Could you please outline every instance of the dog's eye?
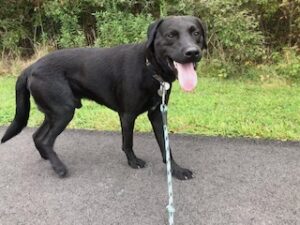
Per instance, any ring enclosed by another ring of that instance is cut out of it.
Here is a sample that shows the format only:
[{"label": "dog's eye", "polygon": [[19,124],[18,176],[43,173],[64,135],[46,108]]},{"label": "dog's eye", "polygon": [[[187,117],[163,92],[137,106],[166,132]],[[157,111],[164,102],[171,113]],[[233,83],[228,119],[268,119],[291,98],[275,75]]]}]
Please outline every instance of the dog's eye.
[{"label": "dog's eye", "polygon": [[171,39],[175,37],[175,34],[174,33],[170,33],[166,36]]},{"label": "dog's eye", "polygon": [[178,37],[178,32],[177,31],[173,31],[169,33],[168,32],[167,37],[170,39],[172,39],[176,37],[177,35]]},{"label": "dog's eye", "polygon": [[172,34],[168,34],[168,36],[167,34],[168,38],[173,38],[175,36]]},{"label": "dog's eye", "polygon": [[193,33],[194,36],[199,36],[200,34],[200,32],[196,31],[194,32]]}]

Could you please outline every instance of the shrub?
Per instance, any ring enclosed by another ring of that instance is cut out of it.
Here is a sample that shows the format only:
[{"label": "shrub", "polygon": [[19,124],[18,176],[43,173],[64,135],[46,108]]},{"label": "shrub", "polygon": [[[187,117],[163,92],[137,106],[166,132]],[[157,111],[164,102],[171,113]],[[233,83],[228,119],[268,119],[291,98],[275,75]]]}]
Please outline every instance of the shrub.
[{"label": "shrub", "polygon": [[130,13],[126,13],[119,11],[114,12],[97,12],[94,14],[96,18],[97,24],[97,39],[94,45],[104,47],[117,45],[123,43],[123,44],[128,43],[135,43],[140,42],[146,38],[147,28],[149,24],[154,20],[149,14],[145,14],[134,15]]},{"label": "shrub", "polygon": [[58,34],[55,38],[59,47],[65,48],[68,47],[78,47],[86,45],[84,33],[79,23],[78,18],[80,11],[80,7],[76,5],[76,1],[72,4],[68,4],[55,0],[49,2],[45,7],[45,15],[53,20],[59,30]]},{"label": "shrub", "polygon": [[247,9],[243,9],[243,5],[240,1],[228,0],[217,0],[213,1],[203,0],[199,0],[198,14],[202,14],[206,15],[205,18],[208,25],[210,45],[210,53],[224,61],[232,61],[240,64],[249,61],[253,61],[255,62],[260,61],[265,50],[264,45],[264,38],[262,34],[259,30],[259,25],[258,21],[252,12]]},{"label": "shrub", "polygon": [[283,53],[282,60],[277,63],[275,69],[276,67],[276,72],[281,76],[285,78],[293,81],[297,80],[300,81],[300,57],[296,52],[296,48],[284,48]]}]

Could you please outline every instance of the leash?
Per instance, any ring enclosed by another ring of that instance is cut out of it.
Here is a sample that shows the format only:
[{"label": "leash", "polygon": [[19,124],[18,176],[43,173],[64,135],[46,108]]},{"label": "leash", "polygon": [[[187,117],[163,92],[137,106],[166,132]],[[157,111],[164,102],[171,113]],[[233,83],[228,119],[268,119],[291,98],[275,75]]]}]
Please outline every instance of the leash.
[{"label": "leash", "polygon": [[162,102],[160,106],[160,110],[162,115],[163,125],[163,132],[165,143],[166,160],[167,170],[167,177],[168,193],[169,201],[167,206],[169,225],[174,225],[174,215],[175,211],[173,197],[172,173],[171,166],[171,160],[169,142],[168,132],[167,121],[167,113],[168,109],[165,100],[166,102],[166,91],[170,89],[170,85],[169,83],[164,81],[163,78],[158,75],[152,65],[146,57],[146,66],[147,66],[149,70],[154,72],[153,77],[155,79],[160,83],[160,87],[158,91],[158,95],[162,97]]},{"label": "leash", "polygon": [[169,139],[168,135],[167,118],[167,110],[168,110],[167,106],[165,102],[166,94],[167,90],[170,88],[170,84],[166,82],[160,82],[160,90],[159,88],[158,93],[162,98],[162,102],[160,106],[160,110],[162,114],[163,124],[163,129],[165,144],[166,159],[167,171],[167,178],[168,190],[169,202],[167,208],[169,219],[169,225],[174,225],[174,215],[175,211],[173,199],[173,190],[172,181],[171,160],[170,154]]}]

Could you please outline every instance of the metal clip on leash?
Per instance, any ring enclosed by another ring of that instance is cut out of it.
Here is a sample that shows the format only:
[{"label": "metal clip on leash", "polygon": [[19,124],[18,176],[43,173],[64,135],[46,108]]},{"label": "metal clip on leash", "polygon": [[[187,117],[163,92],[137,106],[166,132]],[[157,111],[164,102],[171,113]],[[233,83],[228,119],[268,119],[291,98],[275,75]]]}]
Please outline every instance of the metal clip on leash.
[{"label": "metal clip on leash", "polygon": [[165,144],[166,159],[167,169],[167,177],[168,187],[169,203],[167,207],[167,209],[169,217],[169,225],[174,225],[174,215],[175,211],[173,199],[173,191],[172,180],[171,161],[170,152],[169,141],[167,123],[167,106],[165,102],[166,94],[167,90],[170,88],[170,84],[166,82],[160,82],[161,84],[159,91],[161,93],[162,99],[162,103],[160,107],[160,109],[162,114],[163,124],[163,129]]}]

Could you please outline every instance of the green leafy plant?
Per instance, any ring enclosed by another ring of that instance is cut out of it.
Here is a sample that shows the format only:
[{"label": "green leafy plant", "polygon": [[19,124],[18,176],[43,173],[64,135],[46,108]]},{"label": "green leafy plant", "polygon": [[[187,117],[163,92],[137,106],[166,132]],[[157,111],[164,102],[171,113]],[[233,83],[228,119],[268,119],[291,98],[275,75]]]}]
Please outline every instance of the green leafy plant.
[{"label": "green leafy plant", "polygon": [[276,69],[277,73],[281,75],[281,76],[291,80],[300,80],[300,57],[298,54],[297,56],[296,49],[294,48],[285,48],[283,52],[283,59],[276,65]]},{"label": "green leafy plant", "polygon": [[98,37],[95,44],[98,46],[112,46],[117,45],[123,43],[136,43],[145,40],[147,28],[148,24],[152,22],[153,18],[148,14],[144,15],[145,14],[134,15],[130,13],[126,13],[119,11],[114,12],[97,12],[94,14],[96,18],[97,22],[97,29],[98,27],[97,35]]},{"label": "green leafy plant", "polygon": [[79,24],[78,17],[79,11],[80,13],[80,8],[76,4],[76,0],[73,5],[63,3],[56,0],[49,3],[46,7],[46,16],[53,18],[56,23],[59,24],[59,28],[60,32],[57,38],[58,45],[61,47],[77,47],[85,45],[85,40],[84,33],[82,29]]}]

